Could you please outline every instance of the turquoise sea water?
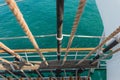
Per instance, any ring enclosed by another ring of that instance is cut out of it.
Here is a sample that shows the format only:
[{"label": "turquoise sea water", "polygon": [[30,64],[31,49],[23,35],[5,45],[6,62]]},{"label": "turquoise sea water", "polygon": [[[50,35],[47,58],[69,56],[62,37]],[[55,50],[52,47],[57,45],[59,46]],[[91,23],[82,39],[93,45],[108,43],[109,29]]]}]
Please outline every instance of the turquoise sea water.
[{"label": "turquoise sea water", "polygon": [[[32,31],[33,35],[43,35],[52,34],[56,34],[56,1],[54,0],[39,0],[41,1],[35,0],[22,0],[22,1],[17,3],[20,9],[23,14],[25,19],[28,24],[31,31]],[[103,25],[98,11],[95,2],[95,0],[87,0],[87,5],[86,3],[85,9],[81,18],[78,29],[76,34],[79,35],[98,36],[100,36],[102,33],[103,29]],[[0,38],[7,37],[25,36],[25,34],[16,20],[16,19],[12,13],[7,5],[3,6],[0,6]],[[76,13],[79,0],[65,0],[64,19],[63,30],[63,34],[70,34],[74,19]],[[33,48],[31,44],[28,39],[17,39],[13,40],[0,40],[12,48]],[[95,39],[81,38],[75,38],[73,43],[72,46],[75,47],[94,47],[98,45],[99,39]],[[56,47],[56,38],[54,37],[50,37],[48,38],[36,38],[36,39],[38,43],[41,48],[49,48]],[[64,37],[62,47],[66,47],[67,45],[68,37]],[[6,3],[4,1],[4,0],[0,0],[0,4]],[[52,41],[52,46],[51,44]],[[87,41],[87,46],[86,44]]]},{"label": "turquoise sea water", "polygon": [[[56,0],[23,0],[19,2],[17,2],[17,3],[20,9],[23,14],[26,21],[27,22],[30,29],[34,36],[37,35],[41,35],[56,34]],[[95,0],[87,0],[87,2],[84,11],[80,20],[78,28],[76,33],[77,35],[96,36],[100,36],[102,35],[103,27],[102,21],[98,10],[96,5]],[[22,36],[26,36],[22,29],[16,20],[16,19],[12,13],[7,5],[3,5],[5,6],[0,6],[0,38],[15,37]],[[65,0],[64,18],[63,29],[63,34],[70,34],[74,19],[77,9],[79,0]],[[28,39],[14,39],[12,40],[0,40],[2,42],[8,46],[9,47],[13,49],[34,48]],[[94,47],[98,45],[100,39],[96,38],[74,38],[74,40],[72,46],[73,47]],[[56,41],[56,37],[54,36],[55,37],[37,38],[36,38],[38,45],[39,43],[40,48],[54,48],[57,46]],[[62,47],[66,48],[69,37],[64,37],[62,43]],[[104,72],[106,71],[100,72],[98,70],[98,74],[94,76],[101,75],[102,75],[103,72],[106,73]],[[4,4],[5,2],[4,0],[0,0],[0,5]],[[105,76],[103,74],[104,78],[99,80],[104,80]],[[30,58],[28,59],[32,60],[34,59]],[[93,80],[96,80],[94,77]],[[80,59],[80,57],[77,58]],[[48,61],[50,59],[49,57]],[[52,53],[55,54],[57,53]],[[55,58],[56,60],[56,57]],[[37,61],[37,58],[36,59]]]}]

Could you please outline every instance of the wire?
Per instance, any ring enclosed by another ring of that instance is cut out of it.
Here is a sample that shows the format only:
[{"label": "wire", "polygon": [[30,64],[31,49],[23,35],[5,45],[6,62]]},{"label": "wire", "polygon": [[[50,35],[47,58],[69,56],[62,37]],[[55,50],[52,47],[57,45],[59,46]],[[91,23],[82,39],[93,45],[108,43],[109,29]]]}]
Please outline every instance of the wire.
[{"label": "wire", "polygon": [[[0,40],[9,40],[22,39],[28,39],[28,37],[26,36],[19,36],[17,37],[10,37],[0,38]],[[98,36],[94,36],[82,35],[74,35],[74,37],[79,38],[101,38],[99,39],[104,38],[106,37]],[[55,34],[50,34],[48,35],[37,35],[33,37],[38,38],[42,38],[51,37],[55,37],[57,35]],[[64,37],[70,37],[70,35],[68,34],[63,34]]]}]

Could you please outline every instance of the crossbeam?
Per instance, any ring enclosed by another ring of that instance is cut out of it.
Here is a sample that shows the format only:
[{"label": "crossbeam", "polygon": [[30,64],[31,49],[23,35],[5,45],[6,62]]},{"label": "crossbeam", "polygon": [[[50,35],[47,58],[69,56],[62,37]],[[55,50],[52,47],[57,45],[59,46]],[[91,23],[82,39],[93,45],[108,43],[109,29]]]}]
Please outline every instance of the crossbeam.
[{"label": "crossbeam", "polygon": [[[72,60],[66,61],[66,63],[65,64],[61,66],[60,62],[61,64],[62,62],[63,61],[58,61],[54,60],[56,61],[48,61],[49,65],[47,67],[46,64],[44,62],[34,63],[34,66],[30,65],[26,65],[28,64],[22,66],[20,69],[18,69],[19,71],[21,69],[22,70],[31,70],[44,69],[66,69],[70,68],[68,69],[75,68],[81,68],[79,67],[86,68],[96,68],[97,67],[97,63],[96,63],[93,65],[89,64],[91,63],[91,60],[86,60],[80,65],[74,65],[80,60]],[[1,62],[0,64],[0,70],[7,70],[6,67],[3,66]],[[14,61],[13,64],[15,64]],[[16,70],[18,70],[16,69],[14,69]],[[31,63],[32,63],[32,62],[31,61]],[[68,65],[69,65],[69,66],[68,67]]]},{"label": "crossbeam", "polygon": [[90,64],[92,60],[86,60],[80,65],[74,65],[80,60],[71,60],[65,61],[67,62],[63,65],[61,65],[62,61],[63,60],[59,61],[48,61],[49,65],[47,66],[45,66],[45,63],[41,62],[43,63],[41,63],[39,68],[42,69],[63,69],[68,68],[66,69],[71,68],[81,68],[79,67],[86,68],[93,68],[97,67],[97,63],[93,65],[90,65]]},{"label": "crossbeam", "polygon": [[[94,48],[70,48],[69,50],[70,52],[83,51],[90,51],[96,49]],[[13,51],[17,53],[28,52],[38,52],[34,49],[12,49]],[[41,51],[42,53],[47,52],[57,52],[57,48],[47,48],[45,49],[41,49]],[[66,50],[66,48],[61,48],[61,52],[65,52]],[[5,51],[4,50],[0,50],[0,53],[5,53]]]}]

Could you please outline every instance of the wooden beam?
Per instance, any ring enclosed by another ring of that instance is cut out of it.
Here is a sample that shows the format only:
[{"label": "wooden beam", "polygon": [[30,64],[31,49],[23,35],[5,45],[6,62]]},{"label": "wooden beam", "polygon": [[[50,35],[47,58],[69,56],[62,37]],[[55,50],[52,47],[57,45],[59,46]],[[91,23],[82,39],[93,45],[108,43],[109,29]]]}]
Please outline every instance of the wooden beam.
[{"label": "wooden beam", "polygon": [[[80,65],[74,65],[80,60],[72,60],[66,61],[64,65],[62,67],[60,63],[62,63],[62,61],[58,61],[54,60],[56,61],[48,61],[49,65],[47,67],[44,62],[42,62],[38,63],[33,65],[35,66],[29,65],[26,64],[19,68],[18,69],[19,65],[16,69],[15,67],[15,70],[22,70],[20,69],[25,70],[31,70],[44,69],[65,69],[68,68],[66,69],[70,68],[68,69],[75,68],[81,68],[79,67],[86,68],[96,68],[97,67],[97,63],[96,63],[93,65],[90,64],[92,60],[86,60]],[[6,70],[6,67],[3,66],[1,62],[0,64],[0,70]],[[15,66],[15,63],[11,63],[14,64]],[[68,65],[69,65],[69,66],[68,67]]]},{"label": "wooden beam", "polygon": [[[70,52],[81,51],[90,51],[96,49],[94,48],[70,48],[69,50]],[[17,53],[28,52],[38,52],[34,49],[12,49],[13,51]],[[41,51],[42,53],[47,52],[57,52],[57,48],[47,48],[45,49],[41,49]],[[66,48],[61,48],[61,52],[65,52],[66,50]],[[5,53],[5,51],[4,50],[0,50],[0,53]]]},{"label": "wooden beam", "polygon": [[[90,64],[92,60],[86,60],[80,65],[76,65],[76,63],[80,60],[68,60],[70,61],[66,61],[64,65],[61,66],[62,61],[48,61],[49,65],[47,66],[42,62],[39,67],[39,69],[63,69],[68,68],[66,69],[71,68],[81,68],[79,67],[86,68],[93,68],[97,67],[97,63],[93,65]],[[68,67],[68,65],[69,65],[69,66]]]}]

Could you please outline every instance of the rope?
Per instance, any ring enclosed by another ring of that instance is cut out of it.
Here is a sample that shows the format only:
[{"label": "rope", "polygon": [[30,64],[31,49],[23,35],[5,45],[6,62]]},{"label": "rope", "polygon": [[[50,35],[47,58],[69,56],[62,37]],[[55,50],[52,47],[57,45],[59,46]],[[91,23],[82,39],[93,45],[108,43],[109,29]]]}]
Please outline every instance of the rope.
[{"label": "rope", "polygon": [[69,49],[71,45],[75,34],[79,23],[80,18],[82,14],[85,4],[86,0],[81,0],[79,4],[78,9],[74,22],[73,27],[71,33],[71,35],[69,39],[68,45],[66,51],[65,57],[64,57],[62,65],[64,65],[65,62],[69,51]]},{"label": "rope", "polygon": [[42,75],[40,74],[38,70],[35,70],[39,76],[40,77],[43,79]]},{"label": "rope", "polygon": [[6,1],[10,8],[12,12],[13,12],[17,19],[19,23],[28,37],[31,42],[38,53],[43,61],[44,61],[47,66],[48,64],[45,58],[42,54],[36,41],[35,40],[35,39],[30,30],[27,24],[24,19],[22,14],[17,6],[17,5],[14,0],[6,0]]},{"label": "rope", "polygon": [[3,80],[6,80],[6,76],[5,78],[4,76],[0,74],[0,77],[3,78],[5,79]]},{"label": "rope", "polygon": [[[1,61],[7,63],[12,67],[10,68],[14,68],[12,66],[12,63],[2,58],[0,58]],[[7,71],[11,74],[18,79],[18,76],[17,76],[9,70],[6,68]]]},{"label": "rope", "polygon": [[24,75],[28,80],[28,77],[26,73],[22,70],[20,70]]},{"label": "rope", "polygon": [[9,64],[13,64],[12,63],[2,58],[0,58],[1,61]]},{"label": "rope", "polygon": [[[4,4],[0,4],[0,7],[7,5],[6,3],[2,3]],[[20,2],[24,0],[16,0],[16,2]]]},{"label": "rope", "polygon": [[5,45],[1,42],[0,43],[0,47],[5,51],[12,55],[21,61],[25,61],[21,56],[17,54],[12,50]]},{"label": "rope", "polygon": [[115,51],[113,51],[109,54],[105,56],[100,59],[98,59],[92,63],[91,62],[92,65],[95,64],[95,63],[107,58],[111,56],[117,52],[120,51],[120,48],[116,49]]},{"label": "rope", "polygon": [[[25,36],[19,36],[17,37],[10,37],[0,38],[0,40],[10,40],[21,39],[25,39],[29,37]],[[93,36],[81,35],[74,35],[74,37],[81,38],[101,38],[99,39],[104,38],[106,37],[98,36]],[[33,36],[36,38],[42,38],[49,37],[53,37],[57,34],[51,34],[47,35],[41,35]],[[63,34],[64,37],[70,37],[70,35],[68,34]]]},{"label": "rope", "polygon": [[[73,55],[68,55],[70,58],[71,56],[76,57],[73,59],[77,59],[78,56],[83,56],[83,57],[87,54],[80,54],[78,55],[77,53],[77,57],[74,53]],[[38,55],[34,55],[32,56],[27,56],[28,57],[28,58],[32,58],[39,57]],[[55,57],[57,55],[43,55],[46,57],[50,57],[48,58],[52,57]],[[0,57],[5,58],[13,58],[13,56],[0,56]],[[26,57],[26,56],[22,56],[20,57]],[[63,56],[65,55],[60,55]],[[94,54],[93,56],[95,56]],[[27,61],[27,60],[26,59],[26,61]],[[28,60],[28,62],[29,62],[29,61]]]},{"label": "rope", "polygon": [[27,53],[25,51],[25,55],[27,63],[29,62]]},{"label": "rope", "polygon": [[90,56],[94,53],[100,48],[108,41],[112,38],[117,34],[120,32],[120,26],[112,33],[104,40],[92,51],[88,54],[80,61],[76,64],[79,65],[81,63]]},{"label": "rope", "polygon": [[9,70],[6,70],[17,79],[19,80],[19,77],[14,74],[14,73]]}]

